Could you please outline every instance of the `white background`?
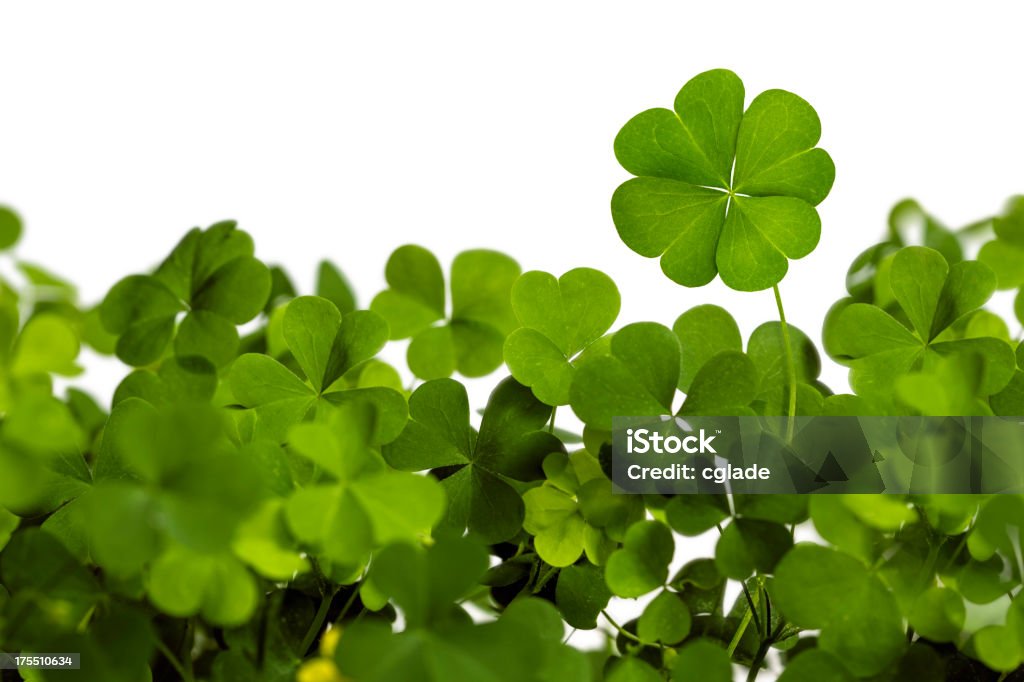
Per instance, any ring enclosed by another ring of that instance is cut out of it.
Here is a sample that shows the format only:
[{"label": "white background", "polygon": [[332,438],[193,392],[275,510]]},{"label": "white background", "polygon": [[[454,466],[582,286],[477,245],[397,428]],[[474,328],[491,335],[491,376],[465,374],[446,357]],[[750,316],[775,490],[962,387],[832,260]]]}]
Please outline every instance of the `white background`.
[{"label": "white background", "polygon": [[[692,291],[667,281],[655,261],[635,255],[619,241],[607,208],[614,188],[627,177],[611,153],[613,136],[629,117],[651,106],[669,106],[684,81],[709,67],[733,68],[745,81],[748,97],[778,86],[810,100],[824,122],[822,142],[838,166],[835,187],[821,207],[822,245],[808,258],[793,263],[781,289],[791,321],[817,339],[824,311],[841,295],[848,260],[881,236],[891,204],[912,195],[953,226],[996,212],[1011,193],[1024,191],[1020,28],[1024,12],[1010,3],[674,2],[585,3],[203,2],[163,4],[131,2],[5,2],[0,11],[0,202],[16,206],[28,224],[20,256],[42,262],[80,285],[85,300],[98,300],[116,279],[158,261],[187,228],[233,216],[256,238],[259,257],[285,265],[308,292],[315,262],[329,256],[356,282],[363,305],[383,286],[383,265],[392,248],[409,241],[427,245],[448,261],[459,249],[482,246],[506,250],[525,266],[559,272],[585,264],[612,273],[624,294],[621,323],[649,319],[668,324],[693,304],[716,302],[736,312],[746,332],[776,315],[771,292],[738,295],[719,284]],[[845,385],[845,370],[829,368],[824,378],[836,388]]]}]

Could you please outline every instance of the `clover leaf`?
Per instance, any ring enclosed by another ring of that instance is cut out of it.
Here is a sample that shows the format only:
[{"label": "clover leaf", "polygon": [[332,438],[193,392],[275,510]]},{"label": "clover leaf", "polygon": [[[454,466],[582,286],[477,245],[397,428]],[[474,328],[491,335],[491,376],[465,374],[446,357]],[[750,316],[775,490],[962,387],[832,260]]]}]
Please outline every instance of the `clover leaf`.
[{"label": "clover leaf", "polygon": [[487,568],[488,554],[483,546],[471,538],[442,536],[428,550],[406,543],[399,543],[388,546],[376,555],[369,576],[369,582],[374,590],[387,596],[402,609],[408,625],[413,628],[421,628],[451,617],[454,610],[452,604],[466,595],[478,582]]},{"label": "clover leaf", "polygon": [[291,448],[317,465],[327,475],[294,492],[285,503],[285,515],[295,536],[339,565],[356,567],[364,564],[372,550],[399,540],[415,540],[427,535],[443,514],[445,496],[436,482],[426,477],[388,470],[378,453],[372,449],[373,406],[350,404],[332,412],[325,422],[299,424],[293,427],[289,439]]},{"label": "clover leaf", "polygon": [[560,453],[551,454],[544,460],[544,469],[548,479],[543,485],[528,490],[523,496],[526,509],[523,527],[534,536],[534,545],[538,555],[548,564],[558,567],[573,565],[584,552],[593,564],[603,564],[617,543],[623,540],[627,528],[642,517],[643,511],[639,498],[613,494],[611,481],[605,476],[597,459],[585,450],[567,456]]},{"label": "clover leaf", "polygon": [[537,480],[543,476],[542,463],[547,455],[565,450],[560,441],[551,434],[541,431],[550,418],[551,408],[538,401],[528,388],[508,377],[495,388],[487,404],[478,435],[470,425],[469,403],[465,387],[451,379],[437,379],[423,383],[409,398],[409,421],[399,437],[383,449],[383,456],[391,466],[403,471],[435,470],[448,495],[447,524],[459,530],[467,528],[490,543],[508,539],[521,529],[525,514],[524,503],[513,482]]},{"label": "clover leaf", "polygon": [[776,568],[773,596],[788,619],[796,625],[810,629],[821,629],[819,647],[842,661],[851,672],[858,676],[868,676],[879,673],[900,656],[906,644],[900,611],[893,595],[878,578],[856,559],[825,547],[801,544],[789,551]]},{"label": "clover leaf", "polygon": [[396,250],[388,260],[385,273],[389,288],[377,295],[369,308],[384,318],[390,326],[390,338],[396,340],[411,338],[407,353],[408,365],[415,375],[425,380],[449,377],[455,370],[467,377],[486,376],[502,364],[502,347],[507,335],[518,326],[510,301],[510,292],[521,271],[515,260],[497,252],[483,249],[463,251],[452,261],[450,286],[451,298],[450,315],[446,313],[446,298],[444,274],[435,256],[422,246],[406,245]]},{"label": "clover leaf", "polygon": [[631,525],[627,532],[621,548],[617,550],[609,557],[605,570],[606,580],[611,591],[617,596],[631,598],[639,597],[666,584],[668,577],[668,566],[673,557],[674,541],[671,531],[662,523],[657,521],[640,521]]},{"label": "clover leaf", "polygon": [[[271,291],[271,275],[267,267],[253,256],[254,250],[252,239],[232,222],[221,222],[204,231],[197,228],[189,232],[152,275],[133,275],[119,281],[108,293],[100,308],[100,316],[105,329],[117,336],[116,353],[121,360],[133,366],[147,365],[160,358],[174,337],[177,355],[202,355],[220,367],[233,359],[239,342],[236,326],[248,322],[261,312]],[[175,329],[178,316],[184,313],[181,325]]]},{"label": "clover leaf", "polygon": [[924,247],[907,247],[894,256],[890,279],[894,296],[899,305],[899,319],[874,305],[857,303],[835,307],[827,320],[825,333],[830,355],[851,365],[851,384],[859,394],[884,401],[891,401],[892,387],[897,379],[913,370],[933,366],[940,358],[960,354],[978,354],[986,361],[980,389],[985,396],[1000,391],[1011,379],[1015,364],[1012,348],[1005,341],[990,337],[958,338],[953,324],[984,304],[996,288],[995,276],[988,267],[975,261],[964,261],[950,266],[938,251]]},{"label": "clover leaf", "polygon": [[287,304],[283,320],[283,338],[305,380],[275,359],[263,354],[244,354],[236,360],[230,369],[229,384],[235,399],[244,407],[252,409],[256,419],[256,435],[283,442],[291,426],[320,411],[352,401],[374,404],[377,411],[374,443],[392,441],[400,432],[408,415],[404,397],[393,388],[361,385],[347,376],[373,357],[386,343],[388,325],[377,315],[369,311],[357,311],[343,316],[334,304],[318,296],[298,297]]},{"label": "clover leaf", "polygon": [[522,327],[511,333],[505,341],[504,358],[513,376],[521,383],[531,387],[538,399],[550,405],[564,405],[570,402],[569,392],[575,370],[573,359],[601,337],[615,321],[620,307],[620,297],[614,282],[605,274],[589,268],[576,268],[556,279],[553,275],[538,271],[527,272],[516,281],[511,293],[512,307]]},{"label": "clover leaf", "polygon": [[678,339],[669,329],[654,323],[635,323],[622,328],[612,336],[607,353],[602,353],[581,363],[570,387],[570,405],[583,422],[610,432],[613,417],[670,414],[680,374],[680,351]]},{"label": "clover leaf", "polygon": [[633,250],[646,257],[661,257],[661,268],[671,280],[689,287],[703,286],[720,274],[724,283],[735,290],[754,291],[772,287],[786,275],[789,260],[807,256],[818,243],[821,224],[814,207],[826,197],[834,180],[834,166],[826,151],[815,147],[820,137],[820,122],[811,105],[792,93],[773,89],[756,96],[744,113],[744,85],[730,70],[712,70],[694,77],[678,92],[673,109],[648,109],[628,122],[615,139],[615,154],[621,165],[636,177],[620,186],[612,198],[612,216],[621,239]]},{"label": "clover leaf", "polygon": [[15,245],[20,239],[22,232],[22,221],[20,216],[11,208],[4,206],[0,206],[0,251],[9,249]]}]

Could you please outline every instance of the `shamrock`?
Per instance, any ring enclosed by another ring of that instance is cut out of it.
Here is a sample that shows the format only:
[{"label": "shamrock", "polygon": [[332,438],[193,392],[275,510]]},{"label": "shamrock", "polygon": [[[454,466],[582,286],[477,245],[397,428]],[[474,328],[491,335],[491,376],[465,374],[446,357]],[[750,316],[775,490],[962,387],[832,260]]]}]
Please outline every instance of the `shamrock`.
[{"label": "shamrock", "polygon": [[993,226],[996,238],[983,245],[978,254],[978,260],[989,266],[996,273],[999,289],[1018,289],[1014,307],[1017,318],[1024,324],[1024,195],[1012,198],[1004,214],[993,221]]},{"label": "shamrock", "polygon": [[256,434],[280,442],[284,440],[290,427],[326,406],[343,404],[350,401],[365,401],[377,406],[374,442],[379,443],[393,440],[405,425],[407,410],[404,397],[393,388],[349,382],[348,372],[357,374],[360,366],[375,355],[386,344],[387,324],[375,312],[357,311],[343,316],[332,302],[316,296],[303,296],[289,302],[283,314],[282,335],[305,380],[270,356],[257,353],[241,355],[230,368],[229,385],[236,400],[244,407],[252,409],[256,417]]},{"label": "shamrock", "polygon": [[[216,224],[204,231],[196,228],[188,233],[152,275],[131,275],[114,285],[100,307],[100,316],[105,329],[118,336],[115,353],[125,362],[135,366],[148,365],[162,356],[173,336],[175,354],[204,356],[220,368],[235,357],[239,341],[236,326],[248,322],[261,312],[271,291],[271,276],[267,267],[253,256],[254,248],[251,237],[229,221]],[[176,330],[177,317],[183,313],[184,317]]]},{"label": "shamrock", "polygon": [[[611,336],[607,349],[581,362],[570,388],[570,403],[577,416],[588,426],[604,431],[611,431],[613,417],[628,416],[648,416],[672,414],[676,391],[681,375],[680,341],[672,331],[657,323],[634,323],[623,328]],[[748,406],[756,397],[758,377],[756,368],[745,354],[735,351],[726,351],[714,355],[695,373],[684,401],[678,411],[679,415],[698,415],[753,414]]]},{"label": "shamrock", "polygon": [[817,246],[821,222],[814,207],[826,197],[834,181],[834,166],[826,151],[814,147],[820,136],[820,122],[813,108],[797,95],[781,90],[769,90],[756,97],[744,113],[744,87],[736,74],[726,70],[712,70],[694,77],[678,92],[673,109],[650,109],[630,119],[615,139],[615,154],[621,165],[636,177],[619,186],[612,199],[612,216],[621,239],[633,250],[646,257],[661,257],[661,268],[671,280],[690,287],[706,285],[719,273],[727,286],[741,291],[755,291],[776,286],[788,270],[788,259],[804,258]]},{"label": "shamrock", "polygon": [[292,449],[318,466],[326,474],[293,493],[285,503],[285,515],[295,536],[341,566],[358,567],[365,563],[371,551],[394,541],[405,539],[413,541],[428,533],[443,515],[444,495],[439,485],[430,478],[390,470],[372,446],[373,405],[351,403],[329,414],[326,422],[297,424],[292,429],[288,440]]},{"label": "shamrock", "polygon": [[575,369],[573,359],[605,333],[617,317],[620,305],[619,293],[613,281],[605,274],[589,268],[576,268],[556,279],[553,275],[538,271],[527,272],[518,279],[512,289],[512,306],[522,327],[513,332],[505,341],[504,356],[512,374],[519,382],[531,387],[538,399],[550,405],[563,405],[569,403],[569,389]]},{"label": "shamrock", "polygon": [[864,677],[877,674],[898,658],[906,645],[901,614],[895,598],[878,577],[857,560],[836,550],[814,545],[800,544],[787,553],[776,569],[773,598],[792,623],[807,629],[821,629],[820,648],[842,660],[848,669],[856,675]]},{"label": "shamrock", "polygon": [[980,355],[985,359],[979,390],[982,395],[990,395],[999,391],[1011,380],[1015,365],[1013,350],[1006,341],[991,337],[964,337],[956,332],[955,323],[984,304],[996,289],[996,278],[988,267],[976,261],[964,261],[950,265],[940,253],[927,247],[907,247],[898,252],[892,262],[890,280],[893,295],[899,306],[899,319],[872,304],[843,302],[832,309],[825,327],[826,346],[832,356],[851,365],[851,385],[860,394],[883,401],[892,399],[892,387],[898,378],[910,371],[934,366],[942,357],[968,353]]},{"label": "shamrock", "polygon": [[509,257],[496,252],[482,249],[465,251],[456,256],[451,266],[451,314],[446,318],[446,297],[444,275],[436,257],[424,247],[406,245],[396,250],[389,258],[385,273],[389,288],[375,297],[370,308],[384,318],[390,326],[390,338],[394,340],[412,338],[407,353],[408,365],[415,375],[425,380],[449,377],[455,370],[467,377],[485,376],[502,364],[502,346],[507,335],[518,325],[510,303],[510,291],[520,272],[519,265]]},{"label": "shamrock", "polygon": [[470,427],[468,395],[462,385],[450,379],[437,379],[423,383],[409,398],[409,421],[401,435],[383,449],[383,456],[391,466],[404,471],[435,469],[448,495],[447,524],[459,530],[466,528],[491,543],[509,539],[521,529],[524,517],[524,504],[515,482],[536,480],[543,476],[542,461],[550,453],[564,451],[561,442],[551,434],[540,431],[551,417],[551,408],[538,401],[526,387],[509,377],[496,387],[487,404],[478,434]]},{"label": "shamrock", "polygon": [[668,579],[668,568],[673,556],[675,543],[671,531],[660,521],[639,521],[630,526],[624,538],[623,546],[609,556],[605,571],[606,581],[613,594],[622,597],[633,598],[642,596],[655,589],[664,586]]},{"label": "shamrock", "polygon": [[535,548],[540,558],[552,566],[563,567],[574,564],[584,552],[593,564],[603,564],[617,542],[622,541],[628,526],[643,517],[643,509],[639,497],[613,494],[611,481],[605,476],[597,459],[585,450],[567,456],[560,453],[551,454],[544,460],[544,468],[547,479],[543,485],[531,489],[522,496],[527,509],[523,527],[535,537]]}]

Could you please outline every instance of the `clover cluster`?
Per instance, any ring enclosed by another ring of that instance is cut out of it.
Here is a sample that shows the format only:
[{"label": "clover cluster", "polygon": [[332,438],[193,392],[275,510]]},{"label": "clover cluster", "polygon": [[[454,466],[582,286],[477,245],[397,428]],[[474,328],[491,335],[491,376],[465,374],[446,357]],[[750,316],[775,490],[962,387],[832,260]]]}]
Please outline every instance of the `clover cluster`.
[{"label": "clover cluster", "polygon": [[[620,323],[620,296],[611,276],[583,266],[560,275],[528,270],[507,255],[480,249],[461,252],[446,269],[426,247],[402,245],[385,264],[387,289],[362,304],[337,266],[323,262],[313,292],[300,292],[283,269],[259,260],[251,237],[230,222],[190,231],[159,266],[117,281],[99,306],[81,305],[72,284],[16,255],[22,221],[9,209],[0,210],[0,249],[16,269],[0,285],[0,650],[82,653],[77,680],[213,680],[560,682],[728,682],[738,665],[750,681],[772,666],[782,681],[1004,679],[1024,662],[1023,500],[1020,496],[860,495],[615,495],[609,477],[612,418],[624,415],[764,416],[772,437],[785,445],[797,415],[1024,415],[1023,293],[1016,297],[1016,320],[986,308],[997,291],[1024,287],[1024,200],[959,231],[946,228],[912,201],[895,207],[886,237],[853,260],[844,297],[823,320],[822,349],[850,369],[852,393],[834,393],[820,379],[822,355],[812,337],[786,322],[778,286],[793,261],[811,254],[821,235],[817,206],[833,186],[833,160],[816,146],[821,128],[812,106],[792,93],[769,90],[748,103],[736,74],[719,70],[699,75],[684,86],[671,109],[650,109],[629,121],[615,140],[614,153],[631,175],[612,198],[612,219],[627,247],[659,261],[673,285],[701,286],[718,277],[735,290],[773,290],[781,319],[764,321],[746,339],[729,311],[707,302],[668,320]],[[79,362],[82,349],[119,358],[130,369],[108,402],[89,395]],[[461,377],[498,376],[486,405],[472,405]],[[678,551],[706,532],[716,537],[713,555],[674,563]],[[607,646],[586,651],[573,647],[575,630],[604,632]],[[379,356],[389,343],[406,343],[406,366],[394,367]],[[635,600],[636,617],[619,623],[607,609],[614,600]],[[60,680],[70,673],[40,670],[22,673],[26,680]]]}]

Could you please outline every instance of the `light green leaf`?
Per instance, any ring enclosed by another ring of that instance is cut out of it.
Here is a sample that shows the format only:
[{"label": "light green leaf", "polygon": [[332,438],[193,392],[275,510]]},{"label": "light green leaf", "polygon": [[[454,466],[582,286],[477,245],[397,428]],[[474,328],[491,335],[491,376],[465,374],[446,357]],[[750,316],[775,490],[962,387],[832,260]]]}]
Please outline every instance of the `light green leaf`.
[{"label": "light green leaf", "polygon": [[919,635],[935,642],[953,642],[957,641],[964,626],[966,615],[966,611],[963,598],[953,589],[933,585],[919,595],[908,616],[910,624]]},{"label": "light green leaf", "polygon": [[553,405],[563,405],[569,403],[569,389],[574,371],[571,360],[606,332],[617,316],[620,303],[618,291],[611,279],[599,271],[586,268],[577,268],[566,273],[558,279],[548,273],[533,271],[526,273],[517,280],[512,290],[512,306],[522,326],[505,340],[504,357],[513,375],[522,383],[531,387],[540,400]]},{"label": "light green leaf", "polygon": [[256,584],[251,575],[238,560],[227,554],[210,555],[193,552],[181,547],[172,547],[155,561],[146,579],[146,590],[154,604],[164,612],[176,617],[186,617],[199,613],[211,623],[224,626],[237,626],[247,621],[256,609],[259,597]]},{"label": "light green leaf", "polygon": [[605,575],[608,586],[615,595],[628,598],[639,597],[665,584],[668,577],[668,565],[674,554],[674,541],[671,533],[665,525],[656,521],[640,521],[630,527],[625,537],[623,547],[617,550],[609,557],[605,570]]},{"label": "light green leaf", "polygon": [[646,607],[638,622],[637,633],[640,639],[646,642],[673,645],[685,639],[691,630],[691,616],[688,608],[680,596],[673,592],[664,590]]},{"label": "light green leaf", "polygon": [[10,369],[13,375],[24,376],[40,373],[53,373],[69,376],[77,375],[82,370],[74,362],[78,355],[80,346],[78,337],[74,329],[66,319],[55,314],[44,313],[32,317],[23,328],[16,344]]}]

